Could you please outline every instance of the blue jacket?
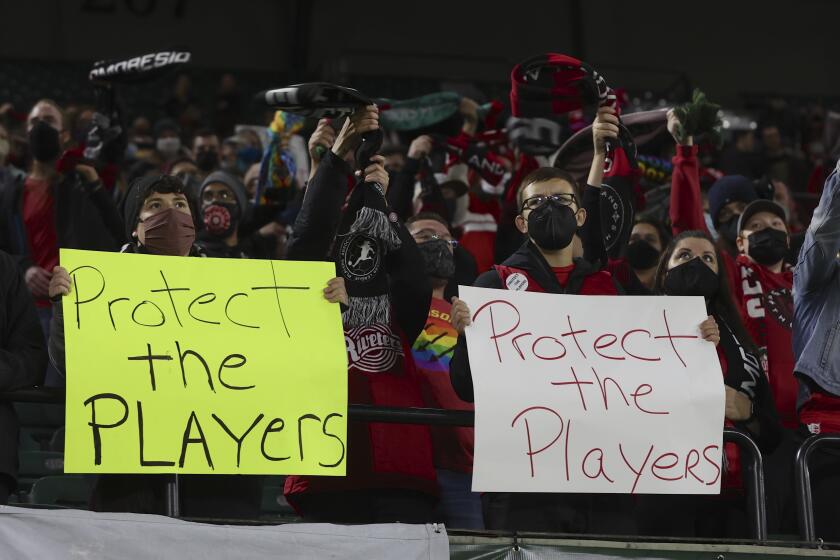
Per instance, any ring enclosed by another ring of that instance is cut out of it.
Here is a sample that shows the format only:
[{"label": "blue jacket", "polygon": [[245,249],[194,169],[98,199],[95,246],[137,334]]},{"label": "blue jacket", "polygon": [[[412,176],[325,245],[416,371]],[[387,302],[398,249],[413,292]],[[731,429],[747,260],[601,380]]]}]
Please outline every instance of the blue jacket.
[{"label": "blue jacket", "polygon": [[796,364],[795,370],[800,377],[799,408],[806,402],[810,394],[809,381],[831,394],[840,396],[840,259],[838,255],[840,251],[840,161],[838,165],[828,178],[804,240],[795,271],[793,284],[794,300],[793,347]]}]

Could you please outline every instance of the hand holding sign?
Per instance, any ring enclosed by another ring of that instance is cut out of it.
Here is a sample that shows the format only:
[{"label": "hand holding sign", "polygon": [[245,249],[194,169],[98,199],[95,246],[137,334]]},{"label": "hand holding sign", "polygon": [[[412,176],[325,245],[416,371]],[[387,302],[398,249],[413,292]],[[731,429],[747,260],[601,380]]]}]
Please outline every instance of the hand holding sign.
[{"label": "hand holding sign", "polygon": [[49,287],[49,299],[55,299],[61,296],[69,295],[71,287],[71,279],[66,269],[60,266],[56,266],[53,270],[53,275],[50,280]]},{"label": "hand holding sign", "polygon": [[327,286],[324,290],[324,295],[327,301],[331,303],[340,303],[344,305],[348,305],[349,301],[348,295],[346,289],[344,278],[340,277],[332,278],[327,284]]},{"label": "hand holding sign", "polygon": [[471,313],[468,305],[457,297],[453,297],[452,300],[451,317],[450,321],[454,328],[460,335],[464,334],[467,326],[471,325]]}]

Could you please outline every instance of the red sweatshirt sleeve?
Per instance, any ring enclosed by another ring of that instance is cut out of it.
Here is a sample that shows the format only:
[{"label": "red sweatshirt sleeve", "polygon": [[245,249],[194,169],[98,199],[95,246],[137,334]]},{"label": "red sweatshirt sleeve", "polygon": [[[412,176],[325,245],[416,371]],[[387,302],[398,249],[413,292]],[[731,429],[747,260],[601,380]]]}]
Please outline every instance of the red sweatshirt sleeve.
[{"label": "red sweatshirt sleeve", "polygon": [[672,226],[672,231],[675,236],[684,231],[693,230],[707,231],[704,219],[699,177],[699,166],[697,158],[698,146],[686,146],[678,145],[676,154],[672,160],[673,164],[670,215]]}]

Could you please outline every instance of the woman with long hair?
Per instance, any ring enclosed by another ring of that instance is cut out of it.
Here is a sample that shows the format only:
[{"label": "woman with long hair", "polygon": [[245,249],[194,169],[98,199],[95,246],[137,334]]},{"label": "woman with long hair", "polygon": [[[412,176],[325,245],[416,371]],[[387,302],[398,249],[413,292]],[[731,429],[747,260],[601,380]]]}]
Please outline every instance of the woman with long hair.
[{"label": "woman with long hair", "polygon": [[[654,293],[661,295],[704,297],[708,311],[719,331],[717,349],[725,384],[725,426],[741,428],[752,437],[763,452],[773,451],[780,439],[780,424],[768,383],[757,356],[757,350],[740,318],[719,251],[707,233],[693,229],[677,235],[666,248],[661,258],[654,282]],[[644,534],[691,536],[744,536],[746,522],[741,495],[740,462],[737,447],[726,443],[725,448],[721,497],[677,496],[645,496],[641,501],[640,530]],[[709,326],[705,322],[701,329]]]}]

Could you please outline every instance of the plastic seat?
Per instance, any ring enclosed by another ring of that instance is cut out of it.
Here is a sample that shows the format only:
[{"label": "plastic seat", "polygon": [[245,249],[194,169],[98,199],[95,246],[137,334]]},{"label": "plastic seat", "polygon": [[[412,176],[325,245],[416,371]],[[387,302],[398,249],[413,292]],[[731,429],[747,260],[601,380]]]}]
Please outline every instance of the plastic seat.
[{"label": "plastic seat", "polygon": [[46,476],[37,480],[33,485],[30,492],[30,504],[37,505],[48,505],[80,509],[87,509],[92,489],[92,480],[88,477],[76,475]]},{"label": "plastic seat", "polygon": [[283,492],[283,486],[266,485],[263,489],[261,512],[263,516],[273,517],[282,516],[294,516],[295,512],[285,499]]},{"label": "plastic seat", "polygon": [[23,451],[36,451],[47,450],[50,442],[54,434],[54,429],[47,427],[24,427],[20,429],[20,438],[18,448]]},{"label": "plastic seat", "polygon": [[65,427],[61,426],[53,433],[48,446],[49,450],[55,452],[59,452],[63,453],[64,449],[65,441]]},{"label": "plastic seat", "polygon": [[14,407],[19,420],[19,424],[26,427],[41,426],[50,426],[54,428],[61,426],[65,423],[65,408],[63,404],[36,403],[14,403]]},{"label": "plastic seat", "polygon": [[63,453],[48,451],[21,451],[20,458],[19,477],[38,478],[50,475],[63,474],[64,462]]}]

